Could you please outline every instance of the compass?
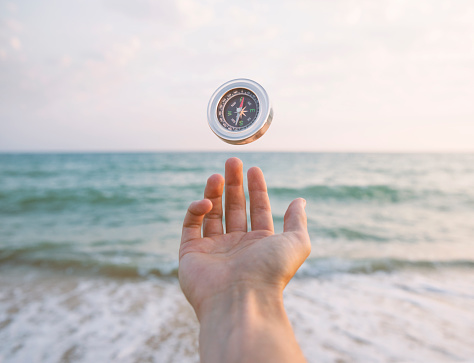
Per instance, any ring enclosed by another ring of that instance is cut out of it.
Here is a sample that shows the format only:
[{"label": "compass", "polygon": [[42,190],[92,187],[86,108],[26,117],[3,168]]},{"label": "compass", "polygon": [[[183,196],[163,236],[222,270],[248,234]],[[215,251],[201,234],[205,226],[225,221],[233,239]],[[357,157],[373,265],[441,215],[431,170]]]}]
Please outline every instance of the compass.
[{"label": "compass", "polygon": [[236,79],[225,83],[218,88],[213,94],[209,102],[207,115],[210,128],[216,135],[224,141],[231,144],[246,144],[254,141],[261,137],[267,130],[271,123],[273,116],[273,110],[268,96],[264,88],[254,81],[247,79]]}]

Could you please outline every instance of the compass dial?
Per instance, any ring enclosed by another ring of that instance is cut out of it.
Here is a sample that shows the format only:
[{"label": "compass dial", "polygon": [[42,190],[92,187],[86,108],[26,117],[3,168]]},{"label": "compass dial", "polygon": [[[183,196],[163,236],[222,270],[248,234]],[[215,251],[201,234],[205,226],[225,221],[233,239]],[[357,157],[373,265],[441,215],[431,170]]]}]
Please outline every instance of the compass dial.
[{"label": "compass dial", "polygon": [[225,128],[231,131],[238,131],[245,130],[253,124],[257,118],[259,113],[259,102],[255,93],[247,89],[241,88],[228,91],[220,100],[217,111],[217,116],[220,124]]},{"label": "compass dial", "polygon": [[212,95],[209,102],[207,112],[208,124],[212,131],[222,140],[228,143],[236,145],[241,145],[250,143],[258,139],[268,130],[273,118],[273,111],[270,100],[266,91],[261,85],[254,81],[242,78],[229,81],[220,86]]}]

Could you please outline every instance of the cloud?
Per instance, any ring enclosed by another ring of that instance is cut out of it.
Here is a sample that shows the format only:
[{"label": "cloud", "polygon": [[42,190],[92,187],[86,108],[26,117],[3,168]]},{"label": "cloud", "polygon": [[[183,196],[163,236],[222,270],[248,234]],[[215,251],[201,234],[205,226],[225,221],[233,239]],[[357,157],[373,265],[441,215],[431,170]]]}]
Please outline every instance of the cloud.
[{"label": "cloud", "polygon": [[[468,1],[422,0],[415,2],[384,0],[378,2],[338,1],[275,1],[269,4],[246,0],[236,3],[207,0],[150,1],[105,0],[101,3],[90,0],[61,6],[46,0],[46,4],[27,10],[19,6],[13,18],[11,14],[0,14],[0,148],[54,148],[69,144],[71,148],[156,149],[189,148],[214,149],[227,147],[210,133],[206,124],[206,106],[212,92],[225,81],[239,77],[252,78],[264,85],[272,97],[275,109],[275,120],[267,136],[245,149],[381,149],[384,143],[390,148],[417,148],[416,138],[423,138],[423,148],[465,148],[471,145],[463,135],[474,135],[472,100],[474,96],[474,25],[470,20],[474,15],[474,6]],[[453,120],[464,128],[452,128]]]},{"label": "cloud", "polygon": [[16,37],[12,37],[10,40],[10,44],[12,48],[16,50],[20,50],[22,46],[21,45],[21,41]]},{"label": "cloud", "polygon": [[9,2],[5,4],[6,9],[11,13],[16,13],[18,11],[18,7],[15,3],[11,2]]},{"label": "cloud", "polygon": [[6,27],[13,32],[18,33],[22,32],[23,30],[23,25],[18,21],[14,19],[6,19],[5,22]]},{"label": "cloud", "polygon": [[104,60],[108,65],[112,64],[116,64],[120,66],[124,66],[128,64],[132,60],[137,57],[138,53],[141,48],[141,42],[138,37],[134,37],[129,40],[119,43],[115,43],[108,49],[104,50]]},{"label": "cloud", "polygon": [[213,21],[215,14],[213,7],[208,4],[204,1],[186,0],[177,0],[177,8],[181,16],[182,21],[182,25],[188,28],[197,28],[208,25]]},{"label": "cloud", "polygon": [[109,8],[119,12],[127,16],[130,16],[141,20],[145,20],[154,22],[175,23],[179,17],[179,11],[176,2],[172,0],[162,0],[158,1],[150,0],[137,0],[133,1],[127,0],[104,0],[104,4]]}]

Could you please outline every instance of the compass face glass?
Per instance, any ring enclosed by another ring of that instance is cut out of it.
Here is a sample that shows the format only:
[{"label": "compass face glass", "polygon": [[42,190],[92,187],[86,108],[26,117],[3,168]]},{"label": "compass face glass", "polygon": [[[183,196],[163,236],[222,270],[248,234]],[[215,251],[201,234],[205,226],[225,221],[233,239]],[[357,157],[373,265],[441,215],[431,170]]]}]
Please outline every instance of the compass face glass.
[{"label": "compass face glass", "polygon": [[258,116],[260,107],[258,99],[254,92],[244,88],[239,88],[228,91],[220,100],[217,109],[217,117],[221,125],[226,129],[232,131],[239,131],[244,130],[251,126],[254,123]]}]

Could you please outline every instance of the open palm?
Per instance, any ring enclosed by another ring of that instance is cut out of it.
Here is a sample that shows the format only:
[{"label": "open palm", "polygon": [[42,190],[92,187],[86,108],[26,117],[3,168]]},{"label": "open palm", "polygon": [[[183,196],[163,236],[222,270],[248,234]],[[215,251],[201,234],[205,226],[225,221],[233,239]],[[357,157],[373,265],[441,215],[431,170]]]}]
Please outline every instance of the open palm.
[{"label": "open palm", "polygon": [[[208,180],[204,193],[205,199],[192,203],[189,207],[183,225],[180,253],[179,280],[184,293],[199,316],[206,303],[221,294],[240,286],[255,289],[273,289],[282,292],[288,282],[309,254],[311,248],[306,224],[305,203],[304,199],[296,199],[290,205],[285,215],[283,234],[274,234],[273,221],[265,181],[261,170],[255,167],[248,170],[248,185],[250,204],[250,215],[252,231],[247,231],[246,203],[243,185],[243,177],[242,162],[236,158],[231,158],[225,164],[225,179],[219,174],[212,175]],[[225,184],[225,208],[226,234],[222,222],[223,215],[222,199]]]}]

